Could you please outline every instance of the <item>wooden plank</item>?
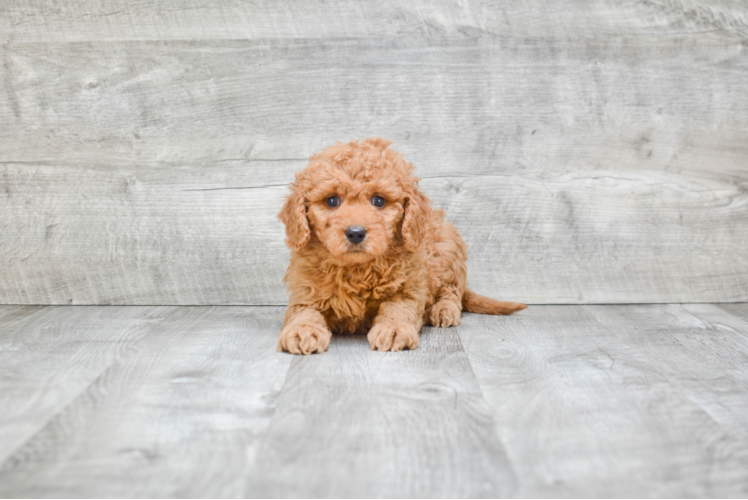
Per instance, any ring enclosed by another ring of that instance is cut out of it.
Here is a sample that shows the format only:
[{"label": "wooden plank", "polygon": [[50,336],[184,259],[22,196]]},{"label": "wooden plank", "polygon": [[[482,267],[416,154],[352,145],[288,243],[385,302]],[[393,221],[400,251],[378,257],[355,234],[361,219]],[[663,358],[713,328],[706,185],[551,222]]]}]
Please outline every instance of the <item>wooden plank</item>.
[{"label": "wooden plank", "polygon": [[343,38],[385,36],[470,37],[487,36],[541,37],[552,36],[608,36],[629,35],[667,29],[683,33],[700,33],[706,28],[739,35],[748,31],[744,5],[726,0],[652,1],[630,2],[564,0],[555,2],[551,8],[544,2],[537,0],[497,5],[484,0],[423,2],[384,1],[375,3],[348,1],[326,3],[299,1],[291,4],[256,1],[217,1],[209,2],[193,0],[131,3],[120,0],[59,2],[48,0],[42,1],[0,4],[0,26],[6,42],[80,41],[279,38]]},{"label": "wooden plank", "polygon": [[[0,246],[6,265],[0,277],[0,300],[6,303],[145,304],[285,304],[286,294],[281,280],[289,259],[282,225],[276,218],[287,190],[282,184],[302,162],[267,162],[274,167],[212,169],[184,167],[176,171],[143,167],[110,171],[57,166],[16,166],[4,168],[13,197],[0,199],[0,214],[6,222]],[[744,177],[718,172],[695,174],[641,170],[621,175],[589,169],[555,172],[529,171],[492,175],[444,174],[423,168],[422,188],[460,229],[470,251],[469,282],[476,291],[497,297],[536,303],[606,303],[721,300],[744,300],[748,295],[748,258],[739,249],[748,247],[748,197],[740,186]]]},{"label": "wooden plank", "polygon": [[[748,466],[748,405],[747,338],[728,329],[715,329],[676,304],[644,306],[536,306],[516,316],[501,318],[466,314],[458,331],[493,417],[498,434],[517,473],[520,496],[589,497],[722,497],[745,496],[748,492],[745,471]],[[714,410],[722,404],[722,417]]]},{"label": "wooden plank", "polygon": [[[128,355],[114,364],[0,467],[0,495],[8,497],[241,497],[245,472],[255,460],[256,443],[270,421],[275,400],[292,357],[274,351],[283,316],[279,308],[179,308],[131,349]],[[107,312],[123,308],[94,308]]]},{"label": "wooden plank", "polygon": [[[32,422],[42,406],[27,403],[77,394],[50,414],[44,426],[0,464],[0,497],[170,497],[311,496],[324,497],[641,496],[744,497],[748,492],[745,470],[748,465],[748,322],[724,311],[742,307],[691,304],[643,306],[537,306],[509,318],[467,314],[457,329],[424,329],[419,350],[395,354],[371,352],[363,335],[335,337],[327,354],[297,359],[274,351],[281,318],[281,308],[244,308],[2,307],[0,313],[0,397],[7,397],[15,387],[27,387],[11,401],[2,400],[2,409],[21,407]],[[80,380],[105,357],[111,362],[92,383]],[[126,340],[115,328],[144,331]],[[0,449],[7,450],[8,440],[0,440]]]},{"label": "wooden plank", "polygon": [[748,138],[748,61],[739,44],[719,38],[642,37],[604,40],[523,39],[431,40],[416,39],[170,42],[133,42],[90,44],[11,44],[4,47],[6,90],[0,99],[0,112],[8,124],[0,136],[1,250],[5,264],[0,275],[0,299],[3,303],[166,304],[283,304],[286,296],[280,281],[287,261],[281,225],[274,219],[293,171],[304,165],[307,154],[333,141],[378,134],[397,140],[396,147],[417,165],[426,191],[460,228],[471,249],[470,282],[481,293],[534,303],[601,303],[748,300],[748,260],[745,254],[748,207],[744,188]]},{"label": "wooden plank", "polygon": [[743,303],[741,304],[683,304],[682,306],[691,313],[708,323],[708,328],[719,330],[726,329],[738,334],[748,336],[748,304]]},{"label": "wooden plank", "polygon": [[252,497],[292,497],[357,498],[500,497],[514,495],[516,483],[501,443],[497,440],[481,394],[455,330],[425,328],[417,350],[399,353],[382,353],[371,351],[364,336],[335,336],[325,355],[294,358],[271,425],[257,456],[262,456],[248,478],[245,495]]},{"label": "wooden plank", "polygon": [[168,307],[148,307],[118,308],[6,306],[0,308],[0,410],[0,464],[11,455],[66,407],[110,366],[125,356],[129,348],[173,310]]},{"label": "wooden plank", "polygon": [[[682,307],[703,322],[699,327],[699,336],[684,337],[695,354],[691,356],[699,366],[699,378],[684,378],[682,385],[687,386],[689,396],[708,412],[712,418],[730,432],[735,442],[729,446],[742,446],[736,455],[742,458],[744,466],[748,466],[748,402],[748,351],[745,347],[748,343],[748,319],[732,314],[724,308],[709,304],[686,304]],[[748,479],[743,477],[743,495],[748,489]],[[710,383],[704,384],[703,379],[707,379]],[[680,343],[686,343],[679,338]]]},{"label": "wooden plank", "polygon": [[[0,247],[7,265],[0,275],[0,298],[7,303],[136,304],[285,304],[286,294],[281,282],[288,260],[282,224],[276,219],[286,190],[285,183],[268,187],[260,166],[250,169],[240,167],[159,169],[144,167],[111,171],[55,166],[42,166],[32,169],[22,166],[4,171],[20,181],[6,184],[13,193],[12,199],[0,199],[0,218],[6,222]],[[294,164],[270,162],[265,164],[268,171],[282,169],[286,171],[285,180],[292,180]]]},{"label": "wooden plank", "polygon": [[[700,480],[705,496],[748,496],[748,478],[745,473],[748,468],[748,322],[738,320],[717,307],[707,304],[663,305],[660,314],[652,314],[650,307],[624,307],[622,313],[611,307],[589,307],[591,313],[613,330],[627,329],[627,323],[638,325],[636,334],[630,336],[631,343],[642,347],[680,396],[688,398],[707,414],[712,423],[707,427],[695,429],[692,440],[702,442],[701,454],[704,461],[694,472]],[[667,333],[662,344],[656,341],[647,343],[647,339],[664,329]]]},{"label": "wooden plank", "polygon": [[[593,171],[580,168],[572,172],[490,177],[455,177],[439,180],[442,184],[434,197],[438,205],[448,207],[448,213],[462,233],[470,250],[469,281],[477,292],[502,297],[520,297],[524,302],[591,303],[663,302],[677,300],[715,300],[718,295],[741,301],[748,293],[748,259],[736,249],[748,246],[748,233],[742,230],[748,223],[748,197],[739,185],[741,181],[650,171],[628,172],[624,178],[611,172]],[[736,202],[727,217],[723,207],[732,201]]]},{"label": "wooden plank", "polygon": [[645,168],[701,171],[706,160],[718,171],[730,166],[738,171],[744,164],[748,100],[745,85],[748,61],[740,43],[728,39],[649,36],[608,40],[502,39],[450,40],[421,39],[232,41],[9,44],[2,47],[4,92],[0,93],[0,114],[5,125],[0,140],[0,162],[81,163],[91,167],[197,163],[216,168],[221,160],[304,159],[314,150],[337,141],[379,135],[392,139],[418,165],[434,165],[478,173],[541,168],[548,170],[586,166],[604,169]]},{"label": "wooden plank", "polygon": [[748,304],[744,303],[737,304],[720,304],[717,306],[724,310],[730,314],[739,318],[745,321],[748,321]]},{"label": "wooden plank", "polygon": [[[0,332],[1,338],[7,337],[13,331],[23,327],[27,323],[36,315],[47,308],[47,306],[36,305],[38,306],[28,306],[0,307]],[[11,349],[7,347],[5,349]]]}]

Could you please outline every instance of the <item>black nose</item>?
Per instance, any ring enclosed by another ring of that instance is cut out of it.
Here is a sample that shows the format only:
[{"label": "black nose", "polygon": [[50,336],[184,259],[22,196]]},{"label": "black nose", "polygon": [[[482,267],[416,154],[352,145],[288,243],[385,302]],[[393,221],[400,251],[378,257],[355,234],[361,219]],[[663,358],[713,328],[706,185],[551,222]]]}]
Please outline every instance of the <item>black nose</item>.
[{"label": "black nose", "polygon": [[366,231],[364,227],[360,226],[351,226],[346,229],[345,234],[347,238],[351,243],[355,244],[359,244],[365,239],[366,235]]}]

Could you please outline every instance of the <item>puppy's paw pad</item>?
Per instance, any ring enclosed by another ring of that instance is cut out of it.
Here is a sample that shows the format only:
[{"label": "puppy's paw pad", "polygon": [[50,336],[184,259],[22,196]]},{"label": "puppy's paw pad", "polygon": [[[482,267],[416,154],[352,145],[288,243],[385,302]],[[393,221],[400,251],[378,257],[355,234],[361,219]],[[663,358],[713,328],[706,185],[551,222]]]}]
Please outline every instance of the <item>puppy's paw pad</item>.
[{"label": "puppy's paw pad", "polygon": [[437,327],[448,327],[460,325],[461,309],[454,301],[442,300],[432,306],[429,312],[429,319],[432,326]]},{"label": "puppy's paw pad", "polygon": [[331,332],[326,328],[315,324],[307,325],[288,325],[282,331],[279,338],[278,345],[279,349],[294,354],[302,354],[306,355],[316,353],[322,353],[328,348],[331,337]]},{"label": "puppy's paw pad", "polygon": [[372,349],[382,351],[400,351],[406,349],[413,349],[417,348],[419,339],[418,332],[413,325],[388,322],[376,324],[369,332],[367,337]]}]

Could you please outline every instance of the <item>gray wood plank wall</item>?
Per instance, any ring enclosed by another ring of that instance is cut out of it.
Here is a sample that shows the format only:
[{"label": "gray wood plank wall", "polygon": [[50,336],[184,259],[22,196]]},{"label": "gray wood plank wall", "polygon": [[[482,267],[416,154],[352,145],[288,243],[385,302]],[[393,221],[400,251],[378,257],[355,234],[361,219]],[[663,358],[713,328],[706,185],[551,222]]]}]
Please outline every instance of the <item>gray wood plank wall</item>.
[{"label": "gray wood plank wall", "polygon": [[727,302],[748,301],[748,7],[744,1],[720,0],[507,2],[457,1],[423,2],[208,2],[40,1],[32,3],[0,0],[0,304],[285,304],[286,294],[280,281],[289,257],[276,215],[294,171],[304,167],[308,154],[334,142],[376,135],[389,138],[418,167],[424,189],[458,226],[470,246],[469,281],[477,292],[535,303]]}]

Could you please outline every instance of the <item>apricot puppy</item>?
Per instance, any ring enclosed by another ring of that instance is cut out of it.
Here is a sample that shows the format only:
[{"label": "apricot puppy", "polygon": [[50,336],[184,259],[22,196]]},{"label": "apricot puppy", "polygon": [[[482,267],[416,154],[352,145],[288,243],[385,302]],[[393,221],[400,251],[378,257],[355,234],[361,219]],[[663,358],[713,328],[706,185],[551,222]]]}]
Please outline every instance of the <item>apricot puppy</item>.
[{"label": "apricot puppy", "polygon": [[467,289],[467,248],[455,227],[444,220],[444,212],[432,208],[429,200],[418,188],[413,166],[388,146],[392,143],[379,137],[332,146],[312,156],[308,167],[296,173],[291,192],[278,218],[286,225],[286,243],[292,250],[290,264],[284,279],[290,298],[279,340],[279,349],[296,354],[320,353],[326,350],[333,333],[366,332],[372,349],[391,351],[417,348],[419,331],[425,322],[439,328],[458,325],[462,311],[490,314],[509,314],[527,308],[524,304],[498,301],[478,295]]}]

